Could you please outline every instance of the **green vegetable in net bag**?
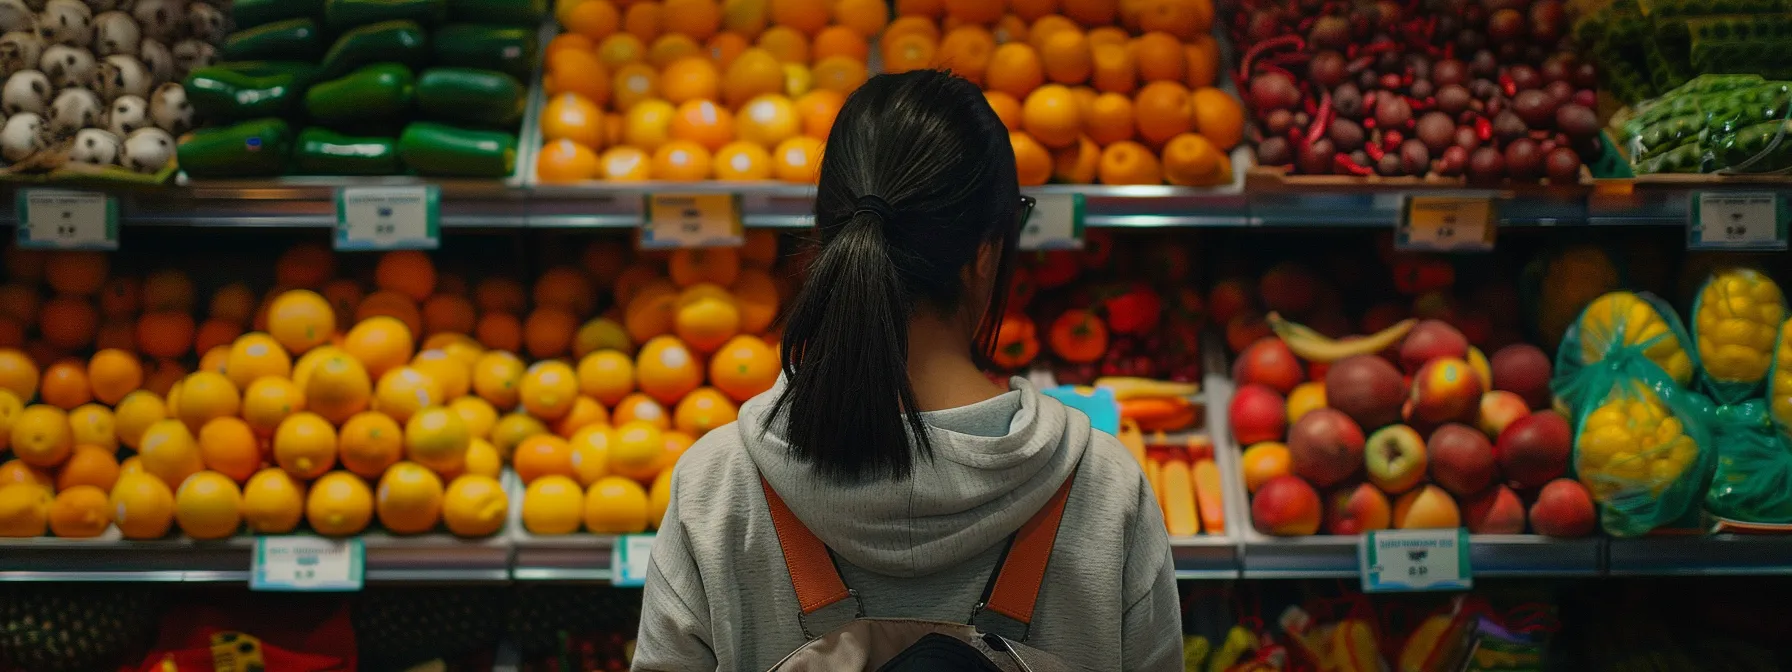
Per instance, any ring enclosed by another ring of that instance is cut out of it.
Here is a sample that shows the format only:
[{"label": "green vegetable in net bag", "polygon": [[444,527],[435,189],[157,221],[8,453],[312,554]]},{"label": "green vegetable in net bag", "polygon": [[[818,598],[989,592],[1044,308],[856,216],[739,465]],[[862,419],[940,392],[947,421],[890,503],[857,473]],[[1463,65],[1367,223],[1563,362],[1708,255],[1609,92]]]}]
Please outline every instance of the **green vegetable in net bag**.
[{"label": "green vegetable in net bag", "polygon": [[1753,523],[1792,524],[1792,441],[1769,420],[1765,402],[1759,399],[1717,408],[1714,434],[1719,447],[1714,477],[1705,498],[1705,507],[1710,513],[1723,518]]}]

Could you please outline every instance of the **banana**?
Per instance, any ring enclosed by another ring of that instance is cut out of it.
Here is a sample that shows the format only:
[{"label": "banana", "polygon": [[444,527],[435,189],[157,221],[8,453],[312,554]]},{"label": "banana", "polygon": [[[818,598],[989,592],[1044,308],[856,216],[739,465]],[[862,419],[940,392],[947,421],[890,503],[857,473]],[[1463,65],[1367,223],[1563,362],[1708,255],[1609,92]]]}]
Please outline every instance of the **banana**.
[{"label": "banana", "polygon": [[1193,383],[1180,383],[1135,377],[1102,377],[1093,382],[1096,387],[1109,389],[1114,394],[1116,401],[1124,401],[1133,399],[1171,397],[1188,397],[1200,393],[1200,385]]},{"label": "banana", "polygon": [[1378,353],[1400,342],[1417,323],[1415,319],[1405,319],[1372,335],[1346,340],[1338,340],[1327,337],[1301,324],[1286,320],[1272,311],[1267,318],[1270,327],[1284,342],[1294,354],[1310,362],[1333,362],[1352,356]]},{"label": "banana", "polygon": [[1205,636],[1197,635],[1184,635],[1183,640],[1183,660],[1185,672],[1202,672],[1202,666],[1211,650],[1211,644]]}]

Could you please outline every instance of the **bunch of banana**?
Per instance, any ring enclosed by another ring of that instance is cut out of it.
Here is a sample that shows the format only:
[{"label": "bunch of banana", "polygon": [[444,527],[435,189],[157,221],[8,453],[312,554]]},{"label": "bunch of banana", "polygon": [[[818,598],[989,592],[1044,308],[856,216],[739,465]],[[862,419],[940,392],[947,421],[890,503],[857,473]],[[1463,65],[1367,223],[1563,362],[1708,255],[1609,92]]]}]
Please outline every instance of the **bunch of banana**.
[{"label": "bunch of banana", "polygon": [[1193,383],[1181,383],[1133,377],[1103,377],[1094,381],[1094,387],[1109,390],[1118,403],[1121,419],[1135,422],[1143,431],[1177,431],[1192,426],[1199,417],[1199,407],[1190,399],[1200,393],[1200,385]]},{"label": "bunch of banana", "polygon": [[1374,354],[1399,344],[1417,323],[1415,319],[1402,320],[1372,335],[1342,339],[1333,339],[1298,323],[1287,320],[1273,311],[1267,317],[1269,326],[1294,354],[1310,362],[1334,362],[1351,356]]}]

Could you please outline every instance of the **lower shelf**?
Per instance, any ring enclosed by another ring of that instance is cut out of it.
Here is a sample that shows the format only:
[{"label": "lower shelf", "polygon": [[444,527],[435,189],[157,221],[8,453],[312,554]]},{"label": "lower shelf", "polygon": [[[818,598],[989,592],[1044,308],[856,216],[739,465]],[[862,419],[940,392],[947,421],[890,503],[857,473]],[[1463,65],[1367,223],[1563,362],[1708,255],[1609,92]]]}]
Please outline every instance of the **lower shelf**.
[{"label": "lower shelf", "polygon": [[[1517,577],[1597,577],[1603,573],[1605,538],[1566,540],[1529,535],[1473,535],[1470,542],[1471,564],[1474,576],[1492,578]],[[1248,539],[1241,546],[1241,577],[1248,579],[1304,578],[1355,578],[1360,575],[1357,537],[1321,536],[1290,538],[1272,538],[1247,532]]]}]

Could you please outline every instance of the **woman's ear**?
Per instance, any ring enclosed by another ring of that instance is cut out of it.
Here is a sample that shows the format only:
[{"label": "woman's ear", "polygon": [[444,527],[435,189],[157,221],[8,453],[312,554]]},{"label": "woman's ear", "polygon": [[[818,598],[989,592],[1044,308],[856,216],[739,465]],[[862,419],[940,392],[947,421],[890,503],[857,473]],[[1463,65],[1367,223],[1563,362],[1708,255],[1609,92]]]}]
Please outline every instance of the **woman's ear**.
[{"label": "woman's ear", "polygon": [[997,277],[1003,252],[1001,241],[989,241],[980,245],[975,263],[975,272],[978,280],[983,283],[993,283]]}]

